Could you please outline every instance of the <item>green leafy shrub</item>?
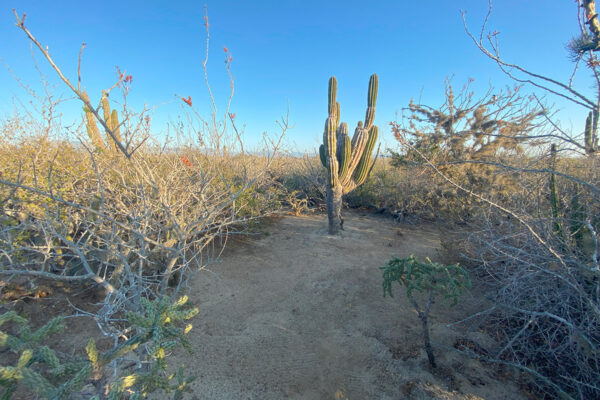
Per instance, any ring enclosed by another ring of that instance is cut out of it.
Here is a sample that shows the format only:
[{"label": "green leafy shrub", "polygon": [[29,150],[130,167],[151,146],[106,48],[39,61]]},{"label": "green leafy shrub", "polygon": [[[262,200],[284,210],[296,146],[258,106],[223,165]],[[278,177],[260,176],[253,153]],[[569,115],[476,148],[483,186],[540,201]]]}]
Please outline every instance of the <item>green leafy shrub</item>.
[{"label": "green leafy shrub", "polygon": [[[407,258],[402,259],[394,257],[383,268],[383,285],[384,297],[387,293],[393,298],[392,283],[397,282],[405,287],[407,296],[417,312],[422,323],[424,344],[431,367],[437,367],[430,342],[428,319],[431,307],[435,295],[443,295],[444,299],[451,300],[451,306],[456,305],[459,298],[471,284],[467,271],[457,264],[451,265],[445,265],[433,262],[428,257],[425,262],[421,262],[412,255]],[[416,300],[413,294],[415,291],[428,294],[425,307],[421,306]]]}]

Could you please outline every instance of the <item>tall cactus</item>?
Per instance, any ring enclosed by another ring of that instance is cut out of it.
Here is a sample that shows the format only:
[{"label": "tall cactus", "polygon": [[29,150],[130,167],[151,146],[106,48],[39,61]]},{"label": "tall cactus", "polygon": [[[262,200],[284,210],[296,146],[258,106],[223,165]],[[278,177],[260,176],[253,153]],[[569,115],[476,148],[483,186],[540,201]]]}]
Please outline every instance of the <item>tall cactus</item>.
[{"label": "tall cactus", "polygon": [[328,171],[327,204],[330,234],[337,234],[343,227],[343,220],[341,216],[342,197],[353,190],[365,181],[374,163],[372,155],[378,134],[378,127],[373,125],[375,114],[378,86],[378,76],[374,73],[370,78],[368,92],[365,122],[359,121],[356,128],[352,140],[348,135],[348,125],[344,122],[340,122],[340,104],[336,101],[337,91],[337,81],[335,77],[331,77],[329,81],[328,100],[328,118],[326,119],[323,137],[323,143],[320,147],[319,152],[322,164]]},{"label": "tall cactus", "polygon": [[598,147],[597,138],[598,110],[593,110],[595,111],[590,111],[586,119],[585,129],[584,134],[584,144],[586,155],[591,155],[595,153]]},{"label": "tall cactus", "polygon": [[[106,150],[106,146],[101,137],[97,126],[94,114],[86,108],[84,108],[86,120],[86,129],[89,137],[92,142],[92,144],[96,149],[101,150]],[[90,101],[87,92],[83,91],[83,96],[88,102]]]},{"label": "tall cactus", "polygon": [[[116,142],[111,138],[110,134],[106,131],[106,145],[99,133],[94,114],[89,110],[85,108],[86,122],[86,128],[93,145],[98,149],[105,150],[109,150],[114,152],[118,152],[119,148]],[[108,100],[108,92],[102,91],[101,105],[103,110],[103,118],[106,125],[112,132],[117,140],[121,142],[120,130],[119,127],[118,114],[116,110],[110,110],[110,106]],[[84,90],[83,95],[89,102],[89,96]]]}]

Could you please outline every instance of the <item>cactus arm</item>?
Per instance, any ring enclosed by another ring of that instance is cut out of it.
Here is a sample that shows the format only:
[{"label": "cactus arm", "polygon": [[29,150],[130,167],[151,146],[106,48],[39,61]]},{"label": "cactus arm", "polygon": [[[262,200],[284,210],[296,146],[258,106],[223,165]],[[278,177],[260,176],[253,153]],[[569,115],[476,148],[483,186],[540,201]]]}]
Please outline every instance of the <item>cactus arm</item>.
[{"label": "cactus arm", "polygon": [[103,90],[102,93],[101,103],[103,111],[103,116],[108,126],[112,131],[114,128],[111,124],[110,120],[111,118],[111,112],[106,91]]},{"label": "cactus arm", "polygon": [[[347,133],[342,134],[338,145],[339,175],[340,180],[343,180],[348,170],[350,158],[351,158],[351,141]],[[346,132],[347,130],[347,126],[345,123],[341,126],[346,126]]]},{"label": "cactus arm", "polygon": [[375,144],[377,140],[378,134],[378,130],[377,126],[373,125],[369,132],[369,137],[364,151],[358,164],[353,176],[354,180],[357,185],[361,185],[366,179],[370,170],[372,154],[374,149]]},{"label": "cactus arm", "polygon": [[[85,107],[86,129],[89,137],[92,142],[93,146],[97,149],[106,150],[106,145],[102,140],[99,133],[94,114]],[[82,96],[87,102],[87,103],[91,104],[89,97],[87,92],[83,91]]]},{"label": "cactus arm", "polygon": [[336,106],[337,86],[337,82],[336,78],[332,76],[329,81],[328,96],[328,113],[330,116],[335,114],[336,112]]},{"label": "cactus arm", "polygon": [[376,74],[373,74],[370,78],[369,83],[367,103],[367,108],[365,118],[365,129],[369,130],[374,122],[376,102],[377,101],[378,85],[378,78]]},{"label": "cactus arm", "polygon": [[592,111],[592,122],[591,137],[591,141],[592,143],[591,148],[594,152],[597,151],[598,145],[598,125],[599,111],[597,108]]},{"label": "cactus arm", "polygon": [[[379,156],[381,144],[381,142],[378,146],[377,151],[371,163],[371,165],[367,172],[366,177],[365,175],[365,180],[371,175],[374,168],[377,160]],[[358,185],[362,184],[362,181],[360,184],[356,184]]]},{"label": "cactus arm", "polygon": [[584,146],[586,155],[590,155],[594,154],[597,150],[598,145],[597,138],[598,110],[593,110],[595,111],[590,111],[586,119],[584,135]]},{"label": "cactus arm", "polygon": [[585,151],[588,155],[592,153],[593,144],[592,135],[592,112],[590,111],[586,119],[584,135],[584,141]]},{"label": "cactus arm", "polygon": [[[121,142],[120,128],[119,125],[118,114],[116,110],[112,110],[111,119],[111,123],[109,127],[111,128],[117,141]],[[114,148],[116,152],[118,150],[118,146],[114,142]]]},{"label": "cactus arm", "polygon": [[345,136],[348,136],[348,127],[347,123],[343,122],[338,126],[337,130],[338,150],[338,159],[339,157],[339,150],[341,145],[340,143]]},{"label": "cactus arm", "polygon": [[327,164],[326,153],[324,144],[321,144],[319,147],[319,154],[322,165],[326,168],[327,168]]},{"label": "cactus arm", "polygon": [[348,136],[348,125],[344,122],[343,122],[338,126],[337,131],[337,147],[338,145],[337,154],[338,159],[339,161],[341,156],[340,153],[343,143],[345,137]]},{"label": "cactus arm", "polygon": [[368,131],[362,127],[362,122],[359,121],[358,125],[355,131],[351,144],[351,154],[347,172],[342,182],[343,185],[348,185],[351,179],[353,173],[360,160],[363,153],[365,149],[369,136]]},{"label": "cactus arm", "polygon": [[[103,111],[103,116],[107,126],[112,131],[119,142],[121,141],[118,125],[118,116],[116,110],[111,111],[108,99],[108,95],[106,91],[102,90],[102,96],[101,103]],[[118,151],[118,147],[107,131],[106,134],[107,138],[106,139],[107,147],[114,151]]]}]

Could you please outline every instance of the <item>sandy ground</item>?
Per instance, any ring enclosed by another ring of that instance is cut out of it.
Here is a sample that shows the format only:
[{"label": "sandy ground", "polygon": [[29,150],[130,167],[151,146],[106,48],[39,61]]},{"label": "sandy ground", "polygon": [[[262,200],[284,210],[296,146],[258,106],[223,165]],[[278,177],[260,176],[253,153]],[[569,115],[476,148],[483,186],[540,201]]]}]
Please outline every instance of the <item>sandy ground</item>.
[{"label": "sandy ground", "polygon": [[524,397],[512,382],[494,377],[494,371],[449,349],[460,335],[446,327],[446,323],[465,311],[462,304],[451,310],[440,302],[434,306],[432,321],[432,338],[440,367],[435,371],[430,368],[421,345],[420,323],[399,285],[394,298],[382,296],[380,267],[392,256],[438,257],[440,231],[429,225],[400,225],[387,218],[356,212],[346,213],[345,230],[340,237],[329,236],[326,231],[326,216],[320,215],[282,218],[268,225],[264,235],[229,247],[219,263],[198,274],[192,282],[191,299],[200,309],[189,337],[196,354],[178,353],[168,361],[174,367],[185,363],[187,373],[198,376],[192,384],[193,393],[185,396],[190,399],[427,399],[519,399]]}]

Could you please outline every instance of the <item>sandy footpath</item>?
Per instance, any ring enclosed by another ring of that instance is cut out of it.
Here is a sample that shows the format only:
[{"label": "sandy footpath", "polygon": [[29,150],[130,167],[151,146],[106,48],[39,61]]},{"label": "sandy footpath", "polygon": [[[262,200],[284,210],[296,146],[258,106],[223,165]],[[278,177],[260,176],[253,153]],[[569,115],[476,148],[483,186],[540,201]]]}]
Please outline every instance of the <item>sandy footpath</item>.
[{"label": "sandy footpath", "polygon": [[461,335],[444,326],[460,313],[461,304],[451,311],[440,303],[434,306],[432,321],[432,339],[438,347],[436,352],[440,366],[436,372],[430,369],[420,341],[420,323],[400,287],[396,285],[395,298],[382,296],[380,267],[393,255],[437,258],[441,232],[431,225],[400,225],[387,218],[358,212],[346,212],[345,230],[339,238],[326,235],[326,215],[285,217],[267,225],[265,235],[229,246],[220,262],[201,272],[191,282],[190,298],[199,309],[190,337],[195,355],[179,351],[168,362],[174,367],[185,363],[187,372],[198,377],[192,384],[194,393],[185,396],[189,399],[430,399],[524,399],[516,386],[493,377],[494,371],[439,346],[450,348]]}]

